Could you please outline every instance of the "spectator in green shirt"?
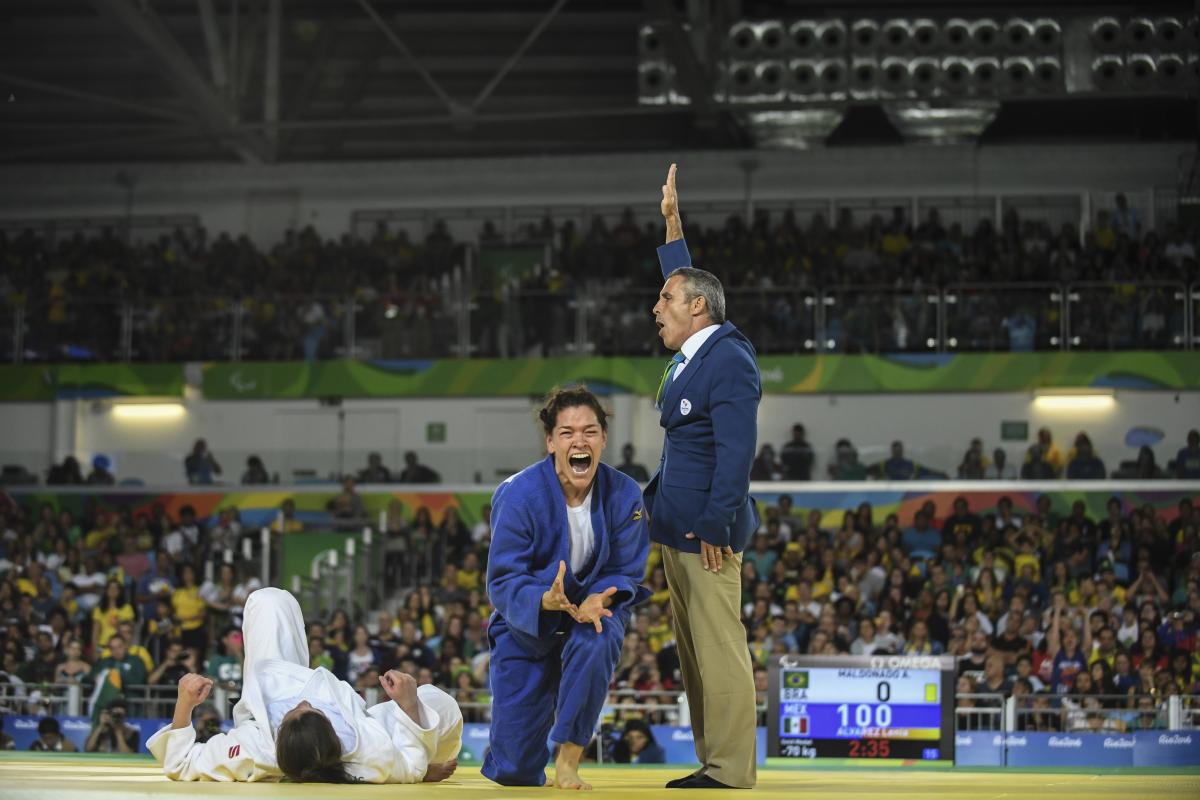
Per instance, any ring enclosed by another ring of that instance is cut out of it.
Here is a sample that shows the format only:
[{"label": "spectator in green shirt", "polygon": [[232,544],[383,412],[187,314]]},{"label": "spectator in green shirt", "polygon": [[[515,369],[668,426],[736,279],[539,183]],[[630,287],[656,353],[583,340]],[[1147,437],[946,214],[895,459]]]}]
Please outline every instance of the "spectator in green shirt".
[{"label": "spectator in green shirt", "polygon": [[141,658],[130,654],[128,648],[128,644],[122,634],[113,634],[108,641],[108,647],[110,655],[97,661],[93,668],[90,676],[93,681],[98,679],[107,669],[117,669],[121,676],[122,687],[134,685],[145,685],[147,681],[147,674],[145,664]]}]

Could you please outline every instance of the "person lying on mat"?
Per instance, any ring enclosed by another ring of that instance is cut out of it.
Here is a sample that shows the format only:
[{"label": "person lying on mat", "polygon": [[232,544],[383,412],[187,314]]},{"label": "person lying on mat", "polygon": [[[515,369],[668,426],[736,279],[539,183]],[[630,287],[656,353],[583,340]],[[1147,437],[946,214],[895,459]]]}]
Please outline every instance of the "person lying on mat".
[{"label": "person lying on mat", "polygon": [[454,772],[462,734],[463,718],[455,700],[435,686],[417,687],[414,678],[393,669],[379,679],[389,700],[369,708],[352,687],[323,668],[308,669],[308,646],[300,607],[291,593],[275,588],[262,588],[249,595],[244,616],[245,663],[242,696],[233,710],[234,728],[198,744],[191,720],[193,710],[207,699],[214,681],[194,673],[180,678],[173,721],[150,738],[146,746],[171,780],[276,781],[339,783],[409,783],[444,780]]}]

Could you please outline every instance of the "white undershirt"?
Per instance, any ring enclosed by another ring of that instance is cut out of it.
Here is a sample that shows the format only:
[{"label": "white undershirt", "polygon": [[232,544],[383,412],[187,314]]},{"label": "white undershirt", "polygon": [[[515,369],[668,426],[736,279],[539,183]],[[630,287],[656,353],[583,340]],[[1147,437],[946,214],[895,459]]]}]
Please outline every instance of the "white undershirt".
[{"label": "white undershirt", "polygon": [[581,506],[575,507],[567,506],[570,539],[569,544],[569,560],[572,573],[578,577],[589,562],[595,548],[594,533],[591,516],[592,489],[588,493]]},{"label": "white undershirt", "polygon": [[684,343],[679,350],[686,358],[675,370],[672,380],[677,380],[690,361],[704,344],[720,326],[713,324],[694,332]]}]

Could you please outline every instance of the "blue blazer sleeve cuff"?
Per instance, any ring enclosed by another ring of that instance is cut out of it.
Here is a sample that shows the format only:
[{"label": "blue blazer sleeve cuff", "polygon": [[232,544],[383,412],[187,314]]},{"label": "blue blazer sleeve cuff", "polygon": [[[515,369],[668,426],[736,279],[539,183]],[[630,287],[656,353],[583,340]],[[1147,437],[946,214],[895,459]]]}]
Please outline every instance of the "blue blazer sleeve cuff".
[{"label": "blue blazer sleeve cuff", "polygon": [[684,238],[657,247],[657,254],[664,279],[677,269],[692,266],[691,258]]}]

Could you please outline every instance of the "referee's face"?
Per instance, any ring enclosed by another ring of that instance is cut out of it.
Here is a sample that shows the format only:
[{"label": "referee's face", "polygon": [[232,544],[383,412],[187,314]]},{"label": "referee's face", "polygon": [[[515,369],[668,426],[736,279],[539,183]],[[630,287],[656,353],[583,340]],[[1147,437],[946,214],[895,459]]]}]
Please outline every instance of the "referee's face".
[{"label": "referee's face", "polygon": [[659,299],[652,311],[659,330],[658,335],[668,349],[672,351],[678,351],[691,334],[703,326],[698,323],[703,304],[702,298],[696,297],[689,302],[685,290],[685,279],[679,275],[673,275],[666,283],[660,292]]}]

